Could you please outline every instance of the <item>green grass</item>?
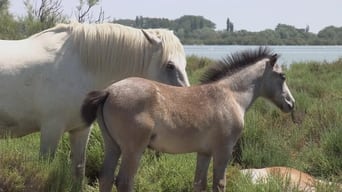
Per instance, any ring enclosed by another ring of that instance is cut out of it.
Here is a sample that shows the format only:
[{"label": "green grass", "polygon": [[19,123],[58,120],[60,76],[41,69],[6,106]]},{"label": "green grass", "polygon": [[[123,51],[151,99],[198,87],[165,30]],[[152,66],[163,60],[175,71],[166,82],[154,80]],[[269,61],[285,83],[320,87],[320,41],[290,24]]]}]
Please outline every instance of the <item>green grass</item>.
[{"label": "green grass", "polygon": [[0,191],[8,192],[31,191],[43,192],[48,191],[70,191],[71,183],[70,165],[68,162],[68,156],[61,150],[58,151],[57,156],[54,160],[49,159],[45,160],[40,159],[38,154],[39,144],[39,134],[34,134],[18,139],[8,139],[0,140],[0,149],[1,153],[0,160]]},{"label": "green grass", "polygon": [[[288,186],[281,180],[274,179],[265,184],[253,185],[249,179],[239,174],[238,170],[242,168],[256,168],[272,166],[289,166],[306,172],[319,179],[342,183],[342,59],[328,64],[324,64],[312,62],[308,63],[295,63],[287,70],[288,84],[296,100],[296,110],[295,115],[296,123],[292,122],[290,114],[285,114],[268,102],[262,99],[257,100],[246,115],[244,132],[235,152],[235,159],[230,166],[227,173],[227,191],[231,192],[270,191],[285,191]],[[70,191],[72,186],[71,180],[68,137],[66,133],[63,138],[55,159],[50,161],[38,159],[39,134],[33,134],[19,139],[0,139],[0,192],[61,191]],[[192,183],[195,166],[195,154],[175,155],[162,154],[160,158],[156,158],[154,152],[147,150],[142,160],[135,182],[135,190],[144,192],[155,191],[165,192],[192,191]],[[98,191],[98,173],[103,157],[103,147],[102,138],[99,130],[96,126],[92,132],[87,151],[87,158],[86,173],[88,185],[84,187],[86,191]],[[205,68],[213,62],[206,58],[198,58],[193,56],[188,58],[188,71],[191,83],[195,85]],[[319,191],[336,191],[330,186],[318,186]],[[208,189],[210,189],[212,178],[212,170],[210,168],[208,178]],[[290,191],[297,191],[295,188]]]}]

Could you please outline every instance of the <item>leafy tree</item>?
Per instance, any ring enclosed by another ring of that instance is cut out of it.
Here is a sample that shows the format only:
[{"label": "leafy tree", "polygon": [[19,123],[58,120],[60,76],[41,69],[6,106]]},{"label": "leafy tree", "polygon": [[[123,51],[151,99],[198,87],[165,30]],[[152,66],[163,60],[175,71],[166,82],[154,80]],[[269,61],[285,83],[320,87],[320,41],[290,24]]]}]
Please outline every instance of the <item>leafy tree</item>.
[{"label": "leafy tree", "polygon": [[105,19],[104,12],[102,8],[103,7],[100,7],[100,11],[96,19],[94,19],[92,14],[91,13],[91,9],[95,6],[99,4],[99,0],[89,0],[85,1],[83,0],[79,0],[79,4],[76,8],[76,16],[79,23],[89,22],[90,23],[102,23]]},{"label": "leafy tree", "polygon": [[[150,18],[141,16],[137,16],[134,20],[128,19],[123,19],[113,20],[112,22],[134,27],[139,28],[167,28],[174,31],[184,44],[224,44],[229,45],[233,44],[246,45],[342,45],[342,27],[329,26],[320,31],[316,34],[309,32],[309,28],[308,24],[305,28],[295,28],[294,26],[283,24],[278,24],[274,30],[269,29],[258,32],[251,32],[244,30],[234,31],[234,25],[228,17],[226,23],[226,30],[220,31],[215,31],[215,23],[201,16],[186,15],[174,20],[170,20],[165,18]],[[28,14],[24,17],[16,17],[10,14],[8,10],[10,0],[0,0],[0,39],[17,39],[24,38],[30,35],[51,27],[60,22],[69,22],[63,15],[63,10],[61,6],[61,0],[39,0],[41,3],[39,7],[34,7],[32,2],[37,0],[23,0]],[[79,0],[79,4],[76,8],[75,16],[79,22],[103,22],[105,18],[104,13],[102,9],[97,17],[94,18],[91,9],[99,4],[101,0]]]},{"label": "leafy tree", "polygon": [[138,28],[167,28],[172,29],[172,27],[173,25],[171,20],[163,18],[153,18],[138,16],[136,16],[135,20],[123,19],[113,20],[114,23],[118,23],[121,24]]},{"label": "leafy tree", "polygon": [[0,13],[1,15],[8,14],[9,1],[7,0],[0,0]]},{"label": "leafy tree", "polygon": [[17,23],[14,18],[9,12],[8,7],[9,9],[9,1],[7,0],[0,0],[0,39],[15,39],[19,38],[16,31],[17,31],[18,24]]},{"label": "leafy tree", "polygon": [[27,16],[24,17],[19,19],[19,21],[21,25],[20,33],[21,33],[23,37],[29,36],[33,34],[56,25],[56,23],[61,23],[66,21],[65,17],[63,15],[63,11],[61,3],[63,1],[59,0],[41,0],[41,3],[39,7],[35,7],[33,6],[33,2],[30,0],[25,0],[24,3],[27,12]]},{"label": "leafy tree", "polygon": [[33,8],[31,0],[25,0],[24,3],[27,9],[28,18],[29,17],[30,17],[38,21],[42,24],[42,29],[48,28],[53,26],[58,22],[62,21],[63,19],[63,15],[62,17],[63,10],[61,4],[62,0],[41,0],[41,3],[39,8]]},{"label": "leafy tree", "polygon": [[116,23],[128,26],[140,28],[141,27],[137,27],[136,24],[136,20],[124,19],[122,19],[116,20],[115,19],[111,22]]},{"label": "leafy tree", "polygon": [[215,31],[215,24],[208,20],[200,16],[196,16],[186,15],[174,20],[170,20],[162,18],[152,18],[137,16],[135,20],[123,19],[115,20],[112,22],[139,28],[168,28],[174,31],[176,34],[184,44],[229,44],[252,45],[299,45],[342,44],[342,39],[337,31],[342,31],[340,28],[329,28],[320,32],[318,36],[315,34],[309,32],[309,25],[304,28],[296,28],[290,25],[282,24],[278,24],[274,30],[270,29],[258,32],[250,32],[245,30],[235,31],[233,24],[228,17],[227,20],[227,29],[223,31]]},{"label": "leafy tree", "polygon": [[132,25],[138,28],[142,28],[143,24],[143,17],[141,16],[136,16],[135,23],[134,24],[136,25]]},{"label": "leafy tree", "polygon": [[305,32],[308,33],[310,29],[310,26],[308,24],[305,29]]},{"label": "leafy tree", "polygon": [[187,16],[183,16],[178,19],[175,20],[176,26],[178,28],[182,28],[189,32],[199,29],[208,28],[214,30],[215,28],[215,24],[209,20],[206,19],[202,16],[197,16],[185,15]]},{"label": "leafy tree", "polygon": [[234,24],[229,20],[231,19],[227,18],[226,27],[226,31],[229,32],[233,32],[234,30]]},{"label": "leafy tree", "polygon": [[329,26],[323,29],[324,30],[319,31],[317,35],[321,42],[328,44],[337,45],[341,45],[342,43],[342,27]]},{"label": "leafy tree", "polygon": [[283,44],[290,45],[304,44],[308,44],[308,43],[305,37],[305,29],[298,29],[292,26],[283,24],[278,24],[275,30],[279,35],[281,40],[283,41]]}]

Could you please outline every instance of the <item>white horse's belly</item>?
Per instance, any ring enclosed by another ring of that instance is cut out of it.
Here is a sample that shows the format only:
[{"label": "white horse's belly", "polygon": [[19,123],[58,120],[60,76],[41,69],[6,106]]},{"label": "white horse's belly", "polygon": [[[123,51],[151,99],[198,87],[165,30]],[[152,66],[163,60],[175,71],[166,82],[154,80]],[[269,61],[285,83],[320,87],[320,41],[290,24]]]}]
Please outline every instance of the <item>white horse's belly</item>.
[{"label": "white horse's belly", "polygon": [[39,127],[38,122],[27,116],[28,115],[24,116],[15,114],[11,114],[5,113],[6,112],[0,110],[0,138],[8,136],[13,137],[20,137],[34,132],[39,131]]},{"label": "white horse's belly", "polygon": [[[79,113],[80,105],[87,88],[84,84],[89,82],[79,80],[81,79],[79,70],[67,66],[73,66],[70,62],[63,66],[59,63],[54,63],[54,58],[49,54],[43,56],[29,60],[25,63],[11,60],[7,63],[8,59],[0,61],[0,85],[1,89],[0,96],[0,137],[7,135],[15,137],[23,136],[35,132],[39,131],[43,128],[43,124],[52,121],[59,122],[61,131],[71,130],[82,125]],[[77,60],[69,57],[68,60],[72,62],[77,62]],[[11,57],[9,54],[7,57]]]},{"label": "white horse's belly", "polygon": [[[21,85],[25,84],[18,79],[20,78],[4,78],[8,80],[0,82],[0,86],[2,90],[0,94],[0,137],[8,134],[11,136],[16,137],[23,136],[28,134],[39,130],[37,119],[37,112],[34,108],[33,104],[34,100],[31,89]],[[0,72],[0,80],[2,76],[3,77]]]}]

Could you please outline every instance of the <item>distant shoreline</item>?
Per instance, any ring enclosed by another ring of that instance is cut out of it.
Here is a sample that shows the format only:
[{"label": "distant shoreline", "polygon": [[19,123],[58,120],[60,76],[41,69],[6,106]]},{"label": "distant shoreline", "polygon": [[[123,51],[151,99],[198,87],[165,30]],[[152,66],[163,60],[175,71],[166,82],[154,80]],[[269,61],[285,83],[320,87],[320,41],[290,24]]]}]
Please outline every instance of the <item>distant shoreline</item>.
[{"label": "distant shoreline", "polygon": [[[289,65],[293,63],[300,62],[306,62],[310,61],[321,62],[331,62],[336,60],[342,57],[342,45],[326,45],[322,46],[316,45],[309,46],[299,45],[290,45],[292,46],[282,45],[278,46],[270,45],[269,47],[274,50],[274,52],[280,54],[279,63],[285,65]],[[227,55],[240,50],[258,47],[257,45],[183,45],[187,56],[191,56],[204,57],[211,59],[220,59]]]}]

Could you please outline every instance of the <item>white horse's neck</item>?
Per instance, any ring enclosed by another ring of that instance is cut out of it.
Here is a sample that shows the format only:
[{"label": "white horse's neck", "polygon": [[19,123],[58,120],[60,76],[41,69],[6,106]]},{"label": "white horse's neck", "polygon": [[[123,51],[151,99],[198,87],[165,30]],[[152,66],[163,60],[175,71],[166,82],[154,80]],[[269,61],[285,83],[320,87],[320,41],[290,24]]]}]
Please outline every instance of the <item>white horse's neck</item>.
[{"label": "white horse's neck", "polygon": [[258,97],[260,96],[260,90],[261,80],[265,67],[264,61],[260,61],[259,63],[249,66],[248,66],[246,70],[242,70],[236,73],[229,77],[225,80],[230,89],[234,94],[235,95],[235,99],[240,106],[244,116],[244,114]]}]

